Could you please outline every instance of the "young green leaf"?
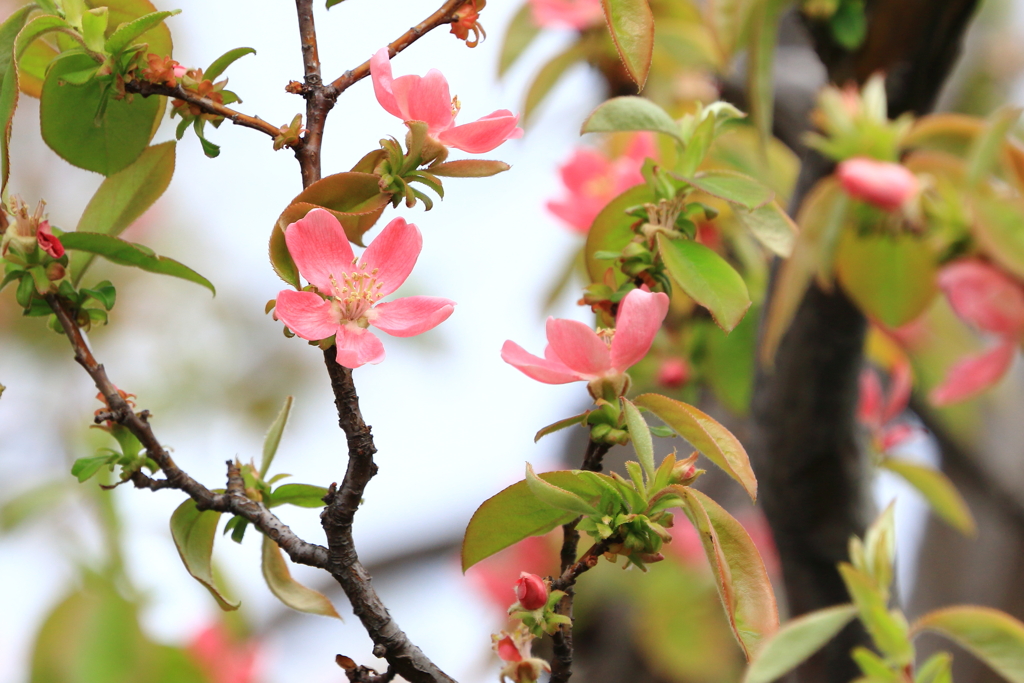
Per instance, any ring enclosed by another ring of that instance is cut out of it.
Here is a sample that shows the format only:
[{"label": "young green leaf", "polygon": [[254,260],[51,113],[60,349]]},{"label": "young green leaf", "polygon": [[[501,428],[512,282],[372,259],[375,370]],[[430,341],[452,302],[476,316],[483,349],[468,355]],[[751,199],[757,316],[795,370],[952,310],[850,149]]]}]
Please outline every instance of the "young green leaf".
[{"label": "young green leaf", "polygon": [[546,481],[535,474],[531,465],[526,463],[526,481],[532,493],[543,502],[553,507],[580,515],[592,515],[598,512],[589,502],[579,495]]},{"label": "young green leaf", "polygon": [[753,4],[750,25],[747,78],[747,86],[751,118],[764,144],[771,138],[774,108],[774,64],[780,21],[785,10],[794,0],[763,0]]},{"label": "young green leaf", "polygon": [[285,605],[298,611],[341,619],[331,602],[322,594],[298,583],[292,578],[289,568],[277,543],[265,535],[262,544],[262,573],[271,592]]},{"label": "young green leaf", "polygon": [[725,170],[714,170],[702,172],[691,178],[685,178],[689,183],[698,189],[710,195],[751,210],[764,206],[774,198],[774,193],[767,187],[753,178],[737,172]]},{"label": "young green leaf", "polygon": [[215,81],[229,66],[242,57],[251,54],[256,54],[256,49],[248,47],[233,48],[216,59],[204,72],[204,78],[211,81]]},{"label": "young green leaf", "polygon": [[748,229],[761,244],[778,256],[787,258],[792,254],[795,241],[800,229],[782,208],[776,199],[748,212],[740,209],[734,209],[734,214],[738,221]]},{"label": "young green leaf", "polygon": [[[623,396],[620,400],[622,404],[631,441],[632,441],[639,461],[647,477],[647,482],[651,482],[655,479],[656,470],[654,458],[652,435],[647,423],[635,405]],[[642,485],[638,490],[643,491]]]},{"label": "young green leaf", "polygon": [[462,159],[448,162],[429,167],[429,172],[434,175],[443,177],[470,178],[489,177],[508,170],[511,168],[507,163],[499,161],[478,159]]},{"label": "young green leaf", "polygon": [[870,577],[878,589],[884,600],[888,599],[890,586],[894,577],[893,568],[895,562],[896,544],[895,517],[895,501],[892,501],[886,508],[869,526],[865,533],[862,543],[864,566],[858,568]]},{"label": "young green leaf", "polygon": [[653,53],[655,26],[653,14],[647,0],[602,0],[602,5],[609,30],[619,56],[630,77],[638,86],[638,91],[643,89],[650,69]]},{"label": "young green leaf", "polygon": [[914,683],[953,683],[951,672],[952,655],[947,652],[937,652],[918,668],[914,679]]},{"label": "young green leaf", "polygon": [[717,125],[716,116],[712,113],[708,113],[692,132],[687,141],[683,152],[677,164],[677,172],[684,176],[693,176],[704,160],[714,141]]},{"label": "young green leaf", "polygon": [[321,508],[325,506],[323,499],[329,491],[324,487],[305,484],[284,484],[276,489],[265,501],[266,507],[271,508],[285,504],[308,508]]},{"label": "young green leaf", "polygon": [[971,198],[970,204],[973,221],[971,227],[972,234],[987,255],[998,265],[1019,278],[1024,277],[1024,231],[1020,230],[1022,216],[1024,216],[1024,202],[1019,199],[1004,199],[977,194]]},{"label": "young green leaf", "polygon": [[653,131],[670,135],[681,143],[685,142],[681,137],[681,131],[677,122],[662,108],[650,100],[635,96],[624,96],[610,99],[598,106],[583,123],[581,133],[632,131]]},{"label": "young green leaf", "polygon": [[378,176],[368,173],[345,172],[328,176],[312,184],[295,197],[278,219],[278,224],[283,230],[291,223],[300,219],[313,208],[320,207],[329,210],[341,223],[351,241],[362,246],[362,235],[375,224],[391,200],[391,195],[380,191]]},{"label": "young green leaf", "polygon": [[635,404],[650,411],[689,442],[695,448],[726,472],[744,488],[753,501],[757,498],[757,482],[749,462],[749,458],[742,445],[728,430],[709,416],[690,405],[656,394],[647,393],[633,399]]},{"label": "young green leaf", "polygon": [[887,604],[882,592],[872,579],[846,562],[839,564],[839,570],[850,595],[858,609],[860,619],[870,635],[876,647],[895,664],[904,665],[912,661],[914,652],[908,636],[906,621],[887,610]]},{"label": "young green leaf", "polygon": [[534,438],[535,443],[543,437],[571,426],[582,423],[587,418],[587,413],[582,414],[560,420],[545,427],[538,431]]},{"label": "young green leaf", "polygon": [[540,32],[540,28],[533,19],[532,5],[528,3],[523,3],[508,25],[500,53],[498,72],[499,77],[503,76],[529,46]]},{"label": "young green leaf", "polygon": [[[142,215],[166,190],[174,173],[176,145],[174,140],[149,147],[129,166],[105,179],[93,196],[79,220],[76,231],[108,234],[116,237]],[[87,252],[77,252],[71,256],[69,264],[73,279],[73,283],[77,285],[94,259],[94,255]]]},{"label": "young green leaf", "polygon": [[819,610],[805,614],[784,624],[771,638],[764,642],[761,649],[748,667],[742,683],[771,683],[781,678],[819,650],[857,616],[857,607],[847,604]]},{"label": "young green leaf", "polygon": [[117,54],[133,43],[143,34],[160,24],[169,17],[179,14],[181,10],[152,12],[132,21],[121,24],[106,40],[105,51],[111,54]]},{"label": "young green leaf", "polygon": [[685,293],[710,311],[716,323],[727,332],[735,328],[751,305],[749,293],[742,278],[731,265],[715,252],[703,244],[688,239],[671,239],[660,233],[657,238],[661,256],[672,279]]},{"label": "young green leaf", "polygon": [[974,606],[957,606],[940,609],[929,613],[916,620],[912,628],[912,635],[916,637],[920,632],[928,630],[938,633],[954,641],[972,653],[1007,680],[1013,683],[1024,683],[1024,624],[1007,614],[991,608]]},{"label": "young green leaf", "polygon": [[979,183],[993,171],[1008,134],[1019,120],[1021,113],[1021,108],[1010,106],[1004,106],[991,115],[984,131],[974,142],[969,153],[966,182],[972,185]]},{"label": "young green leaf", "polygon": [[93,476],[104,466],[117,459],[118,455],[116,453],[112,455],[110,454],[80,458],[76,459],[71,470],[71,474],[77,478],[80,483],[84,482]]},{"label": "young green leaf", "polygon": [[173,513],[170,520],[170,527],[177,550],[188,572],[208,590],[218,603],[222,610],[228,611],[237,610],[241,603],[228,601],[219,591],[214,582],[211,560],[214,541],[221,513],[209,510],[199,511],[191,498],[183,502]]},{"label": "young green leaf", "polygon": [[301,288],[298,270],[288,250],[284,235],[284,228],[278,223],[273,227],[269,245],[269,253],[271,264],[276,274],[286,283],[297,289]]},{"label": "young green leaf", "polygon": [[116,264],[137,267],[148,272],[167,275],[187,280],[208,288],[212,293],[216,293],[214,286],[204,277],[175,260],[154,254],[148,248],[105,234],[82,232],[73,232],[62,235],[60,239],[66,249],[83,251],[99,255]]},{"label": "young green leaf", "polygon": [[892,458],[885,458],[879,465],[899,475],[919,492],[927,501],[935,513],[954,528],[969,536],[976,535],[976,525],[967,503],[947,476],[940,471]]},{"label": "young green leaf", "polygon": [[[631,226],[637,222],[637,218],[625,212],[632,207],[654,201],[654,195],[648,184],[642,184],[625,191],[606,205],[596,217],[587,235],[584,253],[587,272],[592,282],[602,282],[604,275],[608,268],[612,268],[617,278],[622,278],[621,271],[614,267],[614,260],[617,256],[635,236]],[[611,259],[603,257],[613,255]]]},{"label": "young green leaf", "polygon": [[265,478],[278,449],[282,434],[288,419],[293,402],[293,396],[287,396],[279,413],[270,427],[265,437],[259,473],[260,479]]}]

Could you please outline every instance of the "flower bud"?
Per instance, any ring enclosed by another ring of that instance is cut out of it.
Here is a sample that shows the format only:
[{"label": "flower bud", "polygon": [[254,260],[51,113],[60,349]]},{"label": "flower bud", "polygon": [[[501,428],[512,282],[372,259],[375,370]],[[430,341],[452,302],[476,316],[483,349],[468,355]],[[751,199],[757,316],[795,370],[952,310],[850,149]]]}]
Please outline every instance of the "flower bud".
[{"label": "flower bud", "polygon": [[688,364],[682,358],[668,358],[662,362],[657,373],[657,382],[662,386],[668,388],[679,388],[686,384],[689,378],[690,372]]},{"label": "flower bud", "polygon": [[513,640],[511,636],[506,636],[495,643],[494,648],[499,657],[504,661],[511,662],[517,662],[522,661],[522,656]]},{"label": "flower bud", "polygon": [[548,588],[542,579],[538,576],[530,573],[522,572],[520,577],[515,584],[515,589],[516,595],[523,609],[531,611],[541,609],[547,603],[548,595]]},{"label": "flower bud", "polygon": [[36,236],[39,246],[51,257],[57,259],[61,258],[64,254],[65,250],[58,237],[54,235],[50,227],[49,222],[44,220],[38,226]]},{"label": "flower bud", "polygon": [[57,281],[63,279],[66,273],[66,269],[58,261],[53,261],[47,265],[45,270],[47,279],[51,281]]},{"label": "flower bud", "polygon": [[843,161],[838,165],[836,173],[843,190],[850,196],[888,211],[895,211],[917,194],[919,190],[919,181],[906,167],[895,163],[878,161],[864,157],[858,157]]}]

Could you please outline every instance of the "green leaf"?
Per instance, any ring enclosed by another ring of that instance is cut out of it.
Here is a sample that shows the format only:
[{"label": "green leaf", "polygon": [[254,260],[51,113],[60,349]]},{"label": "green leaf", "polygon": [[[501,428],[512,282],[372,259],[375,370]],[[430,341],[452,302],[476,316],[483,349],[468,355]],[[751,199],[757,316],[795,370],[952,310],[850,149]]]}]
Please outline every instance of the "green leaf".
[{"label": "green leaf", "polygon": [[249,54],[256,54],[256,49],[248,47],[240,47],[228,51],[214,61],[204,72],[204,78],[211,81],[215,81],[229,66],[242,57]]},{"label": "green leaf", "polygon": [[1007,614],[991,608],[974,606],[956,606],[937,610],[924,615],[914,623],[912,631],[914,636],[925,630],[936,632],[954,641],[975,655],[1004,678],[1014,683],[1024,683],[1024,624]]},{"label": "green leaf", "polygon": [[685,178],[689,183],[698,189],[710,195],[751,210],[764,206],[774,198],[774,193],[770,189],[753,178],[736,172],[724,170],[713,170],[699,173],[692,178]]},{"label": "green leaf", "polygon": [[259,470],[259,475],[261,479],[265,478],[278,449],[282,434],[288,419],[293,402],[293,396],[287,396],[281,410],[268,430],[264,440],[261,464]]},{"label": "green leaf", "polygon": [[1008,272],[1020,278],[1024,278],[1024,231],[1021,227],[1024,216],[1024,202],[1018,199],[1010,200],[977,195],[972,198],[971,204],[973,219],[971,230],[973,235],[989,257]]},{"label": "green leaf", "polygon": [[489,177],[508,170],[511,168],[507,163],[499,161],[478,159],[464,159],[444,163],[429,167],[429,172],[434,175],[444,177],[468,178]]},{"label": "green leaf", "polygon": [[791,256],[799,230],[796,224],[781,207],[776,199],[748,212],[738,209],[734,209],[734,214],[738,221],[751,232],[758,241],[775,254],[784,258]]},{"label": "green leaf", "polygon": [[116,264],[137,267],[148,272],[172,276],[187,280],[203,286],[215,294],[216,290],[210,281],[186,266],[170,258],[155,255],[148,248],[105,234],[82,232],[73,232],[62,235],[60,239],[66,249],[83,251],[99,255]]},{"label": "green leaf", "polygon": [[543,100],[570,67],[586,58],[586,51],[582,41],[578,41],[545,63],[531,82],[526,95],[523,112],[524,119],[530,119]]},{"label": "green leaf", "polygon": [[[98,233],[117,236],[138,219],[166,190],[174,173],[176,144],[174,140],[149,147],[129,166],[105,179],[91,199],[77,225],[76,231]],[[78,284],[95,257],[87,252],[79,252],[72,255],[69,264],[74,284]]]},{"label": "green leaf", "polygon": [[704,549],[716,578],[716,584],[731,627],[748,661],[755,657],[765,643],[778,629],[779,623],[776,599],[761,557],[743,526],[719,505],[705,494],[689,487],[673,486],[686,503],[686,509],[700,536]]},{"label": "green leaf", "polygon": [[79,482],[84,482],[92,477],[103,467],[118,457],[117,453],[113,455],[108,454],[104,455],[94,456],[75,459],[70,473],[77,478]]},{"label": "green leaf", "polygon": [[690,405],[656,394],[647,393],[634,398],[635,405],[649,410],[740,484],[752,499],[756,500],[757,482],[751,467],[748,456],[739,440],[724,427],[709,416]]},{"label": "green leaf", "polygon": [[285,504],[308,508],[321,508],[326,505],[322,500],[329,490],[323,487],[305,484],[284,484],[273,491],[266,503],[267,507],[270,508]]},{"label": "green leaf", "polygon": [[808,613],[783,625],[773,637],[766,641],[757,656],[750,664],[743,679],[743,683],[772,683],[796,667],[822,647],[843,629],[857,614],[857,607],[847,604]]},{"label": "green leaf", "polygon": [[715,252],[706,246],[691,240],[681,239],[672,240],[660,233],[657,237],[661,257],[671,278],[685,293],[710,311],[716,323],[727,332],[731,331],[743,318],[751,303],[747,288],[742,278],[731,265]]},{"label": "green leaf", "polygon": [[918,669],[914,678],[914,683],[953,683],[951,672],[952,656],[949,652],[938,652],[933,655],[923,664]]},{"label": "green leaf", "polygon": [[708,112],[704,118],[696,127],[690,135],[677,165],[678,172],[685,176],[692,176],[704,160],[713,143],[716,136],[717,118],[713,113]]},{"label": "green leaf", "polygon": [[748,414],[753,393],[756,365],[757,338],[760,315],[758,309],[752,308],[736,328],[727,334],[708,320],[704,326],[704,342],[706,354],[703,361],[704,379],[713,391],[715,396],[727,409],[740,416]]},{"label": "green leaf", "polygon": [[908,664],[913,658],[913,648],[908,638],[908,632],[905,622],[887,610],[887,605],[882,593],[871,578],[844,562],[839,564],[839,571],[858,610],[860,619],[871,636],[876,646],[892,663],[902,665]]},{"label": "green leaf", "polygon": [[527,2],[522,4],[520,8],[513,17],[506,31],[499,58],[499,68],[498,73],[499,77],[503,76],[534,40],[541,30],[533,20],[531,4]]},{"label": "green leaf", "polygon": [[207,589],[216,600],[223,611],[235,611],[241,603],[228,601],[218,590],[214,581],[211,560],[214,541],[221,513],[209,510],[200,512],[191,498],[184,501],[172,514],[170,524],[173,539],[180,556],[188,572]]},{"label": "green leaf", "polygon": [[0,25],[0,81],[7,76],[11,67],[16,38],[27,22],[30,14],[37,9],[34,3],[29,3],[12,12]]},{"label": "green leaf", "polygon": [[[553,529],[571,521],[578,516],[574,513],[566,512],[553,508],[536,497],[531,491],[527,482],[523,480],[506,488],[483,503],[475,512],[467,527],[463,541],[461,554],[463,571],[482,560],[527,537],[544,535]],[[558,471],[540,474],[539,478],[564,490],[572,491],[589,499],[599,498],[601,491],[575,471]]]},{"label": "green leaf", "polygon": [[861,46],[867,34],[867,19],[865,11],[865,5],[863,0],[843,0],[839,5],[838,9],[830,19],[829,23],[833,36],[838,44],[847,50],[852,52]]},{"label": "green leaf", "polygon": [[913,235],[874,235],[859,237],[851,231],[845,231],[840,240],[836,256],[836,272],[838,280],[848,295],[866,315],[892,328],[898,327],[914,319],[928,307],[937,293],[936,272],[936,257],[923,239]]},{"label": "green leaf", "polygon": [[747,70],[747,86],[751,118],[764,144],[771,138],[774,108],[774,63],[780,23],[784,11],[794,0],[764,0],[753,4],[751,19],[748,58],[750,63]]},{"label": "green leaf", "polygon": [[153,12],[128,22],[121,24],[105,42],[105,51],[111,54],[117,54],[132,44],[145,33],[160,24],[169,17],[179,14],[180,10]]},{"label": "green leaf", "polygon": [[60,56],[51,66],[43,85],[40,109],[41,132],[46,143],[60,156],[73,165],[109,176],[129,166],[145,151],[151,138],[154,124],[161,111],[160,97],[138,97],[116,100],[109,84],[98,79],[80,86],[63,82],[63,76],[95,66],[95,62],[87,55],[70,53]]},{"label": "green leaf", "polygon": [[284,235],[284,228],[279,223],[273,227],[269,245],[269,255],[272,266],[275,272],[283,281],[297,289],[301,289],[298,270],[288,250]]},{"label": "green leaf", "polygon": [[990,116],[983,133],[976,138],[969,152],[966,179],[967,183],[973,185],[982,181],[993,171],[1007,136],[1019,119],[1021,114],[1020,107],[1004,106],[999,109]]},{"label": "green leaf", "polygon": [[647,423],[635,405],[623,396],[620,400],[625,414],[626,424],[639,461],[643,468],[649,482],[653,482],[656,472],[656,468],[654,460],[653,443],[651,432]]},{"label": "green leaf", "polygon": [[638,90],[642,90],[646,82],[652,61],[655,29],[654,17],[647,0],[602,0],[602,5],[609,30],[619,56],[629,76],[638,85]]},{"label": "green leaf", "polygon": [[341,619],[331,602],[322,594],[298,583],[293,578],[277,542],[264,535],[262,546],[262,573],[271,592],[285,605],[298,611]]},{"label": "green leaf", "polygon": [[612,268],[615,276],[620,283],[624,277],[616,266],[614,259],[605,259],[600,253],[619,254],[635,236],[631,226],[637,222],[637,218],[626,213],[629,208],[655,201],[653,192],[647,184],[642,184],[625,191],[606,205],[596,217],[587,235],[584,251],[587,272],[592,282],[603,282],[604,275],[608,268]]},{"label": "green leaf", "polygon": [[284,229],[290,224],[302,218],[311,210],[318,207],[328,209],[341,223],[350,241],[362,246],[362,237],[377,221],[391,200],[391,194],[381,192],[378,182],[379,176],[368,173],[345,172],[328,176],[312,184],[295,197],[276,222]]},{"label": "green leaf", "polygon": [[597,514],[597,509],[581,496],[542,479],[535,474],[531,465],[526,463],[526,481],[531,492],[541,501],[553,507],[580,515],[590,515]]},{"label": "green leaf", "polygon": [[756,2],[752,3],[745,0],[709,0],[706,7],[707,13],[707,24],[713,33],[725,63],[729,63],[740,45],[745,28],[748,11],[760,3]]},{"label": "green leaf", "polygon": [[899,475],[918,491],[926,499],[933,511],[954,528],[969,536],[976,535],[976,524],[967,504],[953,483],[948,477],[938,470],[913,464],[899,459],[885,458],[879,465]]},{"label": "green leaf", "polygon": [[[108,8],[109,14],[109,26],[115,27],[135,20],[158,11],[150,0],[86,0],[86,4],[92,7],[104,6]],[[138,43],[146,43],[148,52],[162,56],[170,56],[172,52],[172,41],[170,31],[165,22],[160,22],[152,28],[139,37]]]},{"label": "green leaf", "polygon": [[600,105],[590,114],[581,127],[581,134],[600,132],[639,131],[651,131],[663,133],[671,136],[683,144],[679,124],[662,108],[650,100],[634,96],[624,96],[610,99]]},{"label": "green leaf", "polygon": [[534,438],[535,443],[543,437],[571,426],[582,423],[586,418],[589,413],[584,413],[558,421],[547,426],[538,431]]}]

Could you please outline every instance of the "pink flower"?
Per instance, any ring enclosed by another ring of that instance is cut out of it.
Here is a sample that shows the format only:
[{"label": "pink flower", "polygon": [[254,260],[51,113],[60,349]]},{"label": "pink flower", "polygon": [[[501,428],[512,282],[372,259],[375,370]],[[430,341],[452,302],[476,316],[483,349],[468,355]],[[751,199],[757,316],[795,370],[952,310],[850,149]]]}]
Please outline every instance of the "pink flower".
[{"label": "pink flower", "polygon": [[562,199],[548,201],[547,206],[549,211],[567,223],[574,231],[584,234],[588,232],[595,218],[610,201],[626,190],[645,181],[640,171],[646,158],[656,156],[653,134],[640,132],[634,136],[625,154],[612,161],[599,151],[585,147],[577,148],[570,159],[559,170],[568,195]]},{"label": "pink flower", "polygon": [[57,259],[61,258],[64,254],[65,250],[58,237],[54,235],[48,221],[45,220],[39,223],[36,235],[39,246],[51,257]]},{"label": "pink flower", "polygon": [[599,23],[603,20],[603,11],[600,0],[529,0],[532,9],[534,22],[541,27],[566,27],[581,30]]},{"label": "pink flower", "polygon": [[187,67],[177,63],[176,62],[172,68],[174,77],[179,79],[184,77],[188,71]]},{"label": "pink flower", "polygon": [[1007,339],[979,355],[969,356],[958,361],[948,372],[942,384],[931,391],[929,398],[935,406],[943,406],[969,399],[981,393],[999,381],[1009,369],[1016,354],[1017,343],[1013,340]]},{"label": "pink flower", "polygon": [[836,173],[843,189],[850,196],[888,211],[895,211],[918,193],[919,185],[917,178],[905,167],[899,164],[879,161],[864,157],[857,157],[843,161],[838,165]]},{"label": "pink flower", "polygon": [[319,292],[284,290],[279,293],[276,305],[276,316],[301,338],[316,341],[335,336],[338,364],[355,369],[366,363],[378,364],[386,357],[382,342],[366,328],[371,325],[393,336],[406,337],[417,335],[432,329],[452,315],[454,302],[443,298],[419,296],[402,298],[384,304],[378,301],[398,289],[413,269],[422,247],[422,237],[417,227],[398,217],[390,222],[359,258],[355,258],[342,226],[327,210],[314,209],[302,219],[288,226],[285,232],[286,244],[301,274]]},{"label": "pink flower", "polygon": [[910,365],[905,359],[893,365],[888,398],[884,395],[878,374],[874,370],[866,369],[860,375],[860,391],[857,417],[859,422],[870,431],[874,447],[880,452],[884,453],[915,437],[921,430],[905,423],[893,423],[905,410],[909,402],[912,388],[912,378]]},{"label": "pink flower", "polygon": [[235,643],[223,625],[216,624],[203,630],[193,639],[188,648],[189,652],[212,683],[252,683],[256,678],[256,667],[258,651],[254,643]]},{"label": "pink flower", "polygon": [[657,382],[662,386],[669,388],[678,388],[686,384],[689,378],[690,372],[688,364],[682,358],[669,358],[662,361],[657,373]]},{"label": "pink flower", "polygon": [[548,596],[548,587],[538,575],[522,572],[519,579],[515,583],[515,590],[516,596],[524,610],[532,611],[544,607],[547,602]]},{"label": "pink flower", "polygon": [[629,292],[620,303],[615,330],[610,345],[590,327],[578,321],[548,318],[546,328],[548,343],[544,359],[534,356],[512,341],[506,341],[502,349],[502,359],[535,380],[550,384],[560,384],[577,381],[599,382],[605,380],[622,383],[626,370],[645,356],[668,310],[669,298],[664,294],[635,289]]},{"label": "pink flower", "polygon": [[518,117],[507,110],[498,110],[471,123],[455,126],[454,122],[460,106],[450,95],[448,83],[439,70],[431,69],[424,77],[409,75],[393,79],[387,48],[381,48],[371,59],[371,74],[374,90],[378,101],[385,110],[404,121],[422,121],[428,125],[428,134],[442,144],[471,153],[484,153],[492,150],[507,140],[522,137],[523,130],[517,127]]},{"label": "pink flower", "polygon": [[510,662],[518,662],[523,660],[523,657],[510,635],[505,637],[497,641],[494,647],[498,655],[503,661]]}]

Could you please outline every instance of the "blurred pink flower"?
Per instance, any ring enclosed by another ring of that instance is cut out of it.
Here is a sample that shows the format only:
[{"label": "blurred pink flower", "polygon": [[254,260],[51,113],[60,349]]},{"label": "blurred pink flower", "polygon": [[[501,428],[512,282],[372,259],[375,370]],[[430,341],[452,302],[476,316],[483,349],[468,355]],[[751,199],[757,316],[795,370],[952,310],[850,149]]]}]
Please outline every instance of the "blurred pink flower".
[{"label": "blurred pink flower", "polygon": [[609,202],[627,189],[643,183],[644,179],[640,171],[646,158],[655,156],[656,150],[653,133],[639,133],[634,135],[625,153],[617,159],[610,160],[601,152],[592,148],[582,147],[576,149],[571,158],[559,169],[566,192],[565,198],[547,201],[547,209],[567,223],[570,228],[582,234],[587,233],[596,217]]},{"label": "blurred pink flower", "polygon": [[908,424],[894,422],[905,410],[909,402],[913,383],[910,365],[905,359],[893,365],[888,396],[884,394],[879,376],[873,369],[863,369],[860,378],[860,390],[857,417],[859,422],[869,430],[874,447],[881,453],[885,453],[920,434],[920,429]]},{"label": "blurred pink flower", "polygon": [[542,576],[550,575],[558,571],[559,561],[555,544],[560,544],[561,529],[542,537],[528,537],[473,566],[467,571],[467,575],[503,614],[509,606],[508,587],[514,583],[523,570]]},{"label": "blurred pink flower", "polygon": [[234,640],[222,624],[218,623],[208,627],[196,635],[188,647],[188,651],[212,683],[253,683],[256,679],[258,648],[254,642],[239,643]]},{"label": "blurred pink flower", "polygon": [[888,211],[895,211],[917,194],[919,187],[918,179],[905,167],[897,163],[883,162],[864,157],[854,157],[838,164],[836,173],[843,190],[850,196]]},{"label": "blurred pink flower", "polygon": [[289,225],[285,231],[286,244],[302,276],[320,292],[284,290],[278,294],[275,315],[296,334],[306,340],[317,341],[335,336],[338,363],[348,368],[357,368],[366,363],[378,364],[386,357],[382,342],[366,328],[371,325],[393,336],[406,337],[417,335],[432,329],[452,315],[455,302],[443,298],[419,296],[401,298],[387,303],[379,303],[380,299],[396,290],[407,279],[417,260],[423,243],[418,227],[399,217],[390,222],[359,258],[355,258],[343,228],[335,217],[326,210],[314,209],[302,219]]},{"label": "blurred pink flower", "polygon": [[603,11],[600,0],[529,0],[533,15],[534,22],[541,27],[565,27],[580,30],[593,26],[603,21]]},{"label": "blurred pink flower", "polygon": [[657,372],[657,382],[662,386],[669,388],[678,388],[686,384],[690,375],[690,368],[684,359],[672,357],[662,361]]},{"label": "blurred pink flower", "polygon": [[381,49],[371,58],[371,75],[376,98],[385,110],[404,121],[422,121],[428,125],[428,134],[442,144],[471,153],[484,153],[492,150],[507,140],[522,137],[523,129],[516,127],[519,117],[508,110],[498,110],[471,123],[455,126],[454,122],[460,107],[458,100],[451,97],[447,81],[440,71],[432,69],[424,76],[408,75],[393,79],[387,47]]},{"label": "blurred pink flower", "polygon": [[535,380],[550,384],[561,384],[576,381],[619,380],[629,368],[645,356],[668,310],[669,298],[664,294],[635,289],[629,292],[620,304],[615,328],[610,344],[587,325],[578,321],[548,318],[546,330],[548,342],[544,358],[534,356],[509,339],[502,347],[502,359]]}]

